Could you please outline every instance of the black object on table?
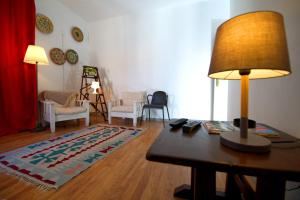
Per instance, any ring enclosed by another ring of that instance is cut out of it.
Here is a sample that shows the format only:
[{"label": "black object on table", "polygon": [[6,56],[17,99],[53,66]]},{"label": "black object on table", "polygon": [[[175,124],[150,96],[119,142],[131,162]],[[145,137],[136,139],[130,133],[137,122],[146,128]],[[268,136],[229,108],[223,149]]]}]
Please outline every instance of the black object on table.
[{"label": "black object on table", "polygon": [[191,121],[183,125],[182,130],[184,133],[190,133],[194,131],[197,127],[200,127],[202,122],[200,121]]},{"label": "black object on table", "polygon": [[184,118],[179,118],[181,119],[177,119],[170,122],[169,125],[173,128],[178,128],[182,126],[186,123],[187,123],[188,119]]},{"label": "black object on table", "polygon": [[[300,181],[300,147],[286,148],[279,148],[273,147],[269,153],[261,154],[246,153],[235,151],[221,144],[219,135],[214,135],[208,134],[205,128],[201,127],[192,134],[184,134],[181,129],[173,129],[166,126],[147,152],[146,159],[152,161],[192,167],[191,168],[191,186],[184,185],[177,188],[174,195],[182,198],[207,200],[214,199],[239,199],[239,192],[235,179],[238,175],[248,175],[257,177],[255,197],[258,200],[272,199],[273,200],[283,200],[285,192],[285,183],[287,180],[296,181]],[[216,191],[216,171],[227,172],[225,193],[222,194]],[[281,136],[288,134],[281,132]]]}]

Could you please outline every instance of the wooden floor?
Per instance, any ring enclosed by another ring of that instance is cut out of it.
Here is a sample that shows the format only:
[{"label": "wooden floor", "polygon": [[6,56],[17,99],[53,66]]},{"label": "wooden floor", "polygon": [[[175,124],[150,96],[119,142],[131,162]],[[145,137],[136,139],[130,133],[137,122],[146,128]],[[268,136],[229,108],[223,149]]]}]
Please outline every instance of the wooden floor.
[{"label": "wooden floor", "polygon": [[[106,158],[99,161],[83,172],[62,186],[57,190],[44,191],[35,186],[18,179],[18,178],[1,173],[0,176],[0,200],[13,199],[56,199],[70,199],[74,200],[78,199],[83,200],[93,199],[102,200],[158,200],[179,199],[173,197],[174,188],[182,184],[190,182],[190,168],[173,165],[151,162],[146,160],[145,156],[148,149],[163,128],[162,122],[158,121],[144,121],[142,125],[146,130],[142,135],[134,139],[114,152]],[[26,132],[0,137],[0,153],[11,150],[72,131],[83,128],[83,122],[70,121],[59,124],[54,135],[48,130],[38,133]],[[119,125],[131,126],[133,122],[129,119],[121,119],[115,118],[112,124]],[[221,173],[217,175],[217,189],[224,190],[225,175]],[[101,123],[105,123],[101,117],[95,115],[91,117],[91,124]]]}]

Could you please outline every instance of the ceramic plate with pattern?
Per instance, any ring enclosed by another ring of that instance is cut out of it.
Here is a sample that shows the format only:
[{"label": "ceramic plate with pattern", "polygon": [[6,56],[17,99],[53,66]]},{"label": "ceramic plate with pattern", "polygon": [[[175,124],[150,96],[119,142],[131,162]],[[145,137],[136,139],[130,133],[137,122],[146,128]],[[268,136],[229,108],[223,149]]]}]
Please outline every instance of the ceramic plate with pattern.
[{"label": "ceramic plate with pattern", "polygon": [[66,56],[66,60],[71,64],[76,64],[78,61],[78,56],[77,52],[71,49],[69,49],[68,51],[67,49]]},{"label": "ceramic plate with pattern", "polygon": [[75,40],[79,42],[83,41],[84,36],[83,35],[82,30],[81,32],[80,28],[76,27],[73,27],[71,31],[72,35]]},{"label": "ceramic plate with pattern", "polygon": [[65,57],[64,53],[61,49],[57,48],[52,48],[50,51],[50,57],[53,62],[58,65],[61,65],[65,63]]},{"label": "ceramic plate with pattern", "polygon": [[46,16],[41,14],[37,14],[36,17],[36,26],[39,31],[43,33],[49,33],[53,32],[53,25],[50,19]]}]

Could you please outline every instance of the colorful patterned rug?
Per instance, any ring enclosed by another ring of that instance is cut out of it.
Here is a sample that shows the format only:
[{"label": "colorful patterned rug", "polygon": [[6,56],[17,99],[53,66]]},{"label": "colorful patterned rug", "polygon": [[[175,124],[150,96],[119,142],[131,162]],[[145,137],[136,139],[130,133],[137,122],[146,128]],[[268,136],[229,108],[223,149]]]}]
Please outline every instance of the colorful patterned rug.
[{"label": "colorful patterned rug", "polygon": [[144,131],[140,129],[125,127],[102,125],[96,125],[79,131],[72,132],[27,146],[16,150],[0,154],[0,170],[10,174],[18,176],[27,181],[36,184],[45,189],[56,188],[56,189],[89,167],[97,161],[102,159],[121,146],[133,138],[139,135]]}]

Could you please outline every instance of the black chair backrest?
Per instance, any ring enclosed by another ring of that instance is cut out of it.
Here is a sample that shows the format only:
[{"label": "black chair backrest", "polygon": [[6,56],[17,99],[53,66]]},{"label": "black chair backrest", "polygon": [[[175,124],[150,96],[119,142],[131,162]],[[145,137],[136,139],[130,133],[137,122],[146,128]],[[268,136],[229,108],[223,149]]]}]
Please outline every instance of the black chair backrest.
[{"label": "black chair backrest", "polygon": [[153,105],[163,105],[167,106],[167,101],[168,101],[166,92],[162,91],[157,91],[155,92],[154,92],[152,96],[151,103]]}]

